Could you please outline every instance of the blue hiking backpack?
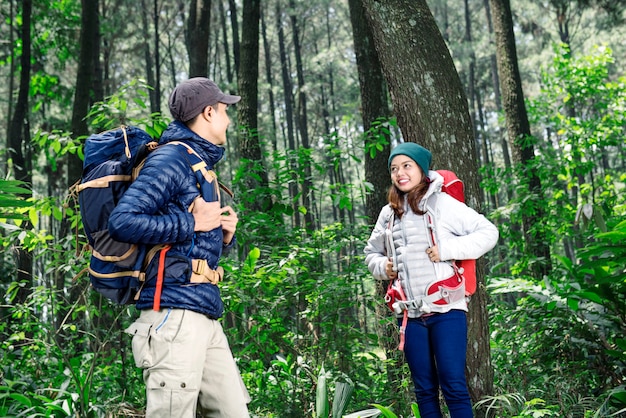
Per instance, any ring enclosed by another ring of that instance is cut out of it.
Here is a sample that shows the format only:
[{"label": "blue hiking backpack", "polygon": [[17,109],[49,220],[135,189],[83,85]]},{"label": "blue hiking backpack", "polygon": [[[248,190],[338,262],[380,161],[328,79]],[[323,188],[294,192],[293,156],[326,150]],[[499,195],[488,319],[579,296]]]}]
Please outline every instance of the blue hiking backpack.
[{"label": "blue hiking backpack", "polygon": [[[157,147],[157,143],[142,129],[130,126],[123,126],[117,129],[91,135],[87,138],[84,149],[83,173],[77,188],[83,227],[91,250],[91,255],[88,272],[92,287],[105,297],[119,304],[132,304],[145,279],[145,270],[153,256],[166,246],[162,245],[153,246],[120,242],[113,239],[108,232],[108,222],[111,213],[138,174],[148,154]],[[206,163],[188,146],[180,141],[173,144],[181,148],[181,152],[196,175],[202,196],[207,201],[219,200],[219,184],[214,174],[207,176]]]}]

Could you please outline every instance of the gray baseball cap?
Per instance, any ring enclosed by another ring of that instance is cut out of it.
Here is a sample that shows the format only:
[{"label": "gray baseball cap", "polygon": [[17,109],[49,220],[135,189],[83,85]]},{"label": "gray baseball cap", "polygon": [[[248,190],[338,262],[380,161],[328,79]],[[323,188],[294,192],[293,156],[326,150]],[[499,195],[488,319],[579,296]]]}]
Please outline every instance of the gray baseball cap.
[{"label": "gray baseball cap", "polygon": [[224,94],[220,89],[213,81],[203,77],[195,77],[179,83],[172,92],[169,98],[169,106],[170,112],[174,119],[184,122],[188,122],[202,112],[206,107],[221,103],[231,105],[240,101],[240,96]]}]

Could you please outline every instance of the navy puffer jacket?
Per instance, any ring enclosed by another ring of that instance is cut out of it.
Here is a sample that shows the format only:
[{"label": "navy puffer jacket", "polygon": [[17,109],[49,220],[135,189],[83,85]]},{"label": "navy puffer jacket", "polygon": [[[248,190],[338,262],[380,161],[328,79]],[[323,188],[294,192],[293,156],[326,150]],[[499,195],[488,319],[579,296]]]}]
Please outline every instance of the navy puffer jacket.
[{"label": "navy puffer jacket", "polygon": [[[202,313],[212,318],[219,318],[223,313],[223,304],[218,287],[210,283],[190,284],[191,259],[205,259],[211,268],[216,269],[223,250],[223,231],[220,227],[208,232],[194,232],[194,219],[188,209],[199,193],[196,178],[179,145],[161,146],[149,155],[139,175],[122,198],[109,218],[109,233],[114,239],[124,242],[150,244],[170,244],[171,248],[167,253],[166,266],[160,304],[163,309],[167,307],[187,309]],[[185,142],[200,155],[210,170],[223,157],[224,149],[213,144],[195,134],[182,123],[175,121],[170,124],[160,139],[160,145],[173,141]],[[159,259],[156,255],[146,270],[146,280],[136,305],[139,310],[152,308],[156,285],[156,278]]]}]

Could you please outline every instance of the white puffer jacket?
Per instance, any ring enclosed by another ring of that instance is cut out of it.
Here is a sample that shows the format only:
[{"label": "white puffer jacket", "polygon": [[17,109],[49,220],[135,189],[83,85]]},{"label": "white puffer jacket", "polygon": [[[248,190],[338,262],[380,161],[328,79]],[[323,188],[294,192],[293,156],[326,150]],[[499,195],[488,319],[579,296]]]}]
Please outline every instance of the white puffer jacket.
[{"label": "white puffer jacket", "polygon": [[[375,227],[364,250],[368,268],[375,278],[381,280],[389,280],[386,271],[387,260],[392,256],[386,247],[389,222],[393,218],[392,232],[398,276],[407,300],[422,300],[427,294],[428,285],[451,277],[455,272],[447,261],[454,260],[477,259],[493,248],[497,242],[499,233],[496,227],[482,215],[442,191],[443,177],[435,171],[429,171],[431,182],[429,189],[419,205],[422,210],[426,207],[427,215],[416,215],[406,203],[404,213],[401,220],[394,216],[391,206],[387,205],[381,210]],[[418,304],[409,309],[409,317],[418,317],[426,313],[433,312],[443,313],[453,309],[467,310],[467,301],[465,297],[455,297],[452,302],[443,305],[426,303],[422,306]],[[433,219],[435,239],[442,262],[432,263],[426,253],[426,249],[432,245],[429,237],[428,218]]]}]

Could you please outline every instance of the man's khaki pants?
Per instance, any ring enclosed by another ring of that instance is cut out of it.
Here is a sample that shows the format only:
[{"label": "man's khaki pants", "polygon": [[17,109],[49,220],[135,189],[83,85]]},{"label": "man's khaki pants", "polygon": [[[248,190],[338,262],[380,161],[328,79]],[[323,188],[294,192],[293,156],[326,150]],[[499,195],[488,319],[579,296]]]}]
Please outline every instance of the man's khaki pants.
[{"label": "man's khaki pants", "polygon": [[204,417],[235,418],[249,418],[247,404],[250,400],[229,347],[227,340],[220,323],[201,314],[187,310],[165,308],[158,312],[151,310],[143,310],[138,320],[125,331],[133,336],[132,343],[133,353],[136,365],[144,370],[143,374],[146,387],[147,405],[146,418],[195,418],[198,405]]}]

